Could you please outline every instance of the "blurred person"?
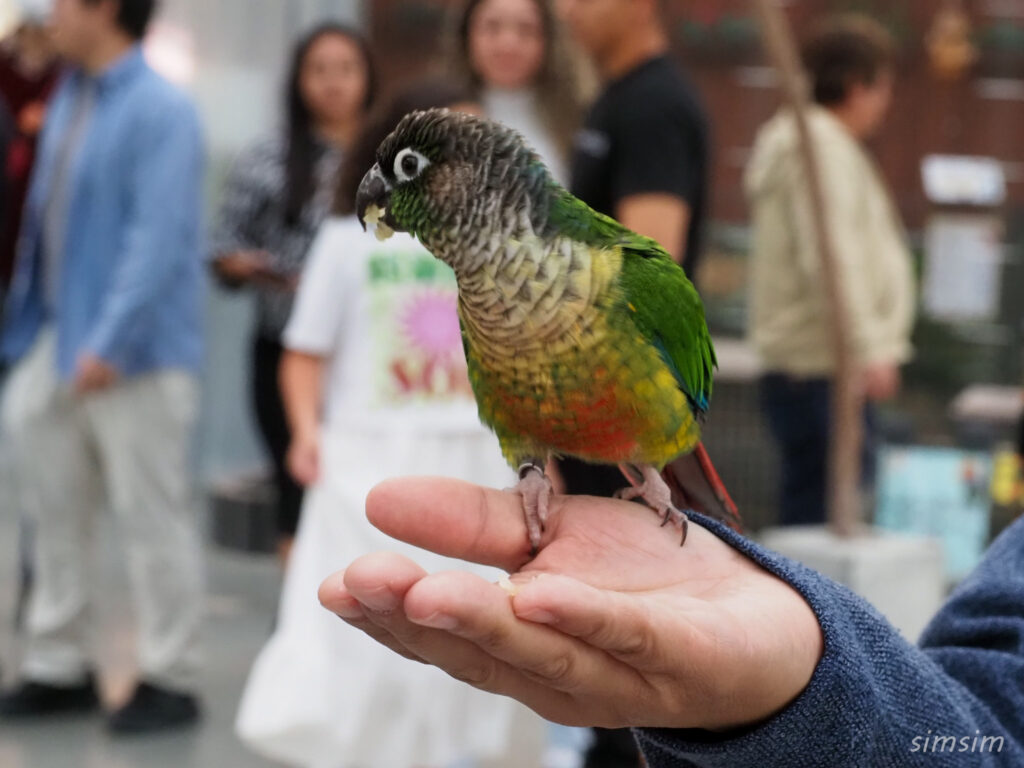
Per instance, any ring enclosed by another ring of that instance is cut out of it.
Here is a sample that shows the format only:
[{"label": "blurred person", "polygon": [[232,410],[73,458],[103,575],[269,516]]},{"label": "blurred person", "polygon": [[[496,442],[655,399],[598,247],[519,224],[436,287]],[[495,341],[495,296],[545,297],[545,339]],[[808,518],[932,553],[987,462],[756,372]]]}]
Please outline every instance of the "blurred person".
[{"label": "blurred person", "polygon": [[[363,231],[354,215],[355,195],[365,170],[374,164],[376,148],[408,111],[442,106],[480,113],[471,91],[448,81],[428,81],[406,88],[371,119],[344,162],[336,215],[323,224],[303,273],[294,310],[285,332],[281,382],[293,437],[287,461],[295,477],[309,488],[282,596],[279,625],[254,665],[238,714],[237,731],[252,748],[288,764],[332,768],[342,766],[437,767],[501,755],[510,744],[508,731],[515,704],[485,697],[420,664],[396,663],[389,653],[338,623],[317,605],[318,583],[346,560],[389,543],[364,518],[365,495],[375,483],[396,473],[444,473],[507,486],[514,478],[503,460],[495,437],[480,424],[469,385],[457,316],[455,275],[406,234],[382,244]],[[436,568],[454,567],[453,561],[428,555],[426,562]]]},{"label": "blurred person", "polygon": [[[574,137],[580,127],[592,80],[590,69],[555,13],[553,0],[467,0],[455,16],[449,54],[450,70],[477,93],[487,116],[520,131],[560,184],[569,186],[569,165]],[[587,744],[587,735],[552,726],[547,750],[541,760],[541,768],[578,768],[580,746]],[[561,486],[555,462],[549,462],[549,475]]]},{"label": "blurred person", "polygon": [[[900,389],[900,366],[911,354],[910,336],[914,315],[914,292],[911,259],[900,220],[879,172],[863,144],[880,129],[891,103],[894,74],[892,41],[883,27],[866,18],[846,17],[829,20],[804,42],[803,59],[812,83],[814,103],[807,117],[816,149],[832,240],[836,252],[850,337],[866,397],[864,476],[867,484],[874,475],[874,433],[871,403],[892,399]],[[779,513],[782,525],[823,523],[826,518],[827,467],[830,438],[830,405],[835,362],[829,330],[831,321],[811,210],[809,187],[792,114],[784,109],[759,131],[745,181],[753,216],[750,335],[766,372],[760,383],[761,405],[780,450],[782,471]]]},{"label": "blurred person", "polygon": [[[709,138],[708,120],[695,90],[671,60],[668,33],[662,0],[557,0],[558,12],[595,65],[604,86],[574,143],[570,191],[593,208],[616,219],[626,227],[659,242],[696,283],[708,194]],[[561,488],[571,494],[611,496],[622,487],[622,475],[616,468],[593,466],[572,458],[557,461]],[[636,765],[636,748],[629,733],[596,731],[596,740],[588,757],[587,768],[608,765]]]},{"label": "blurred person", "polygon": [[8,290],[14,267],[16,246],[39,134],[45,119],[46,103],[57,81],[59,65],[46,24],[46,12],[37,1],[24,7],[22,21],[11,36],[0,45],[0,93],[11,118],[11,134],[4,153],[3,207],[0,211],[0,302]]},{"label": "blurred person", "polygon": [[550,0],[468,0],[456,16],[450,56],[450,68],[458,79],[474,90],[489,117],[510,126],[524,135],[560,183],[568,182],[568,163],[574,136],[581,123],[586,95],[586,72],[552,7]]},{"label": "blurred person", "polygon": [[197,404],[203,294],[201,218],[204,154],[198,116],[188,99],[147,67],[139,45],[155,7],[153,0],[57,0],[52,19],[53,43],[72,66],[54,94],[43,131],[26,209],[0,353],[15,364],[5,389],[2,410],[5,436],[12,442],[24,501],[35,522],[35,581],[29,606],[25,651],[18,685],[0,699],[0,719],[35,718],[99,708],[90,644],[90,543],[99,506],[108,503],[120,528],[138,619],[138,681],[127,702],[110,716],[107,726],[115,733],[150,732],[197,722],[197,652],[202,609],[201,546],[190,487],[189,452]]},{"label": "blurred person", "polygon": [[[612,216],[633,231],[657,240],[684,268],[692,280],[696,273],[707,195],[708,123],[695,91],[670,60],[667,32],[659,0],[558,0],[558,12],[593,61],[603,82],[603,91],[591,109],[574,143],[570,191],[597,211]],[[622,487],[622,477],[616,468],[596,467],[572,459],[559,461],[559,471],[567,493],[610,496]]]},{"label": "blurred person", "polygon": [[869,603],[818,572],[761,547],[718,522],[694,515],[684,552],[675,531],[650,525],[650,511],[628,501],[555,496],[540,553],[532,555],[524,530],[520,495],[438,478],[404,478],[386,482],[370,492],[365,509],[370,522],[396,539],[470,562],[500,567],[510,574],[503,588],[468,572],[430,572],[395,552],[376,552],[351,563],[320,586],[320,598],[328,609],[396,653],[432,664],[483,690],[517,699],[545,717],[564,723],[632,726],[651,768],[851,768],[916,766],[1009,768],[1024,765],[1024,521],[1018,519],[992,544],[984,560],[953,592],[914,647]]},{"label": "blurred person", "polygon": [[707,201],[709,151],[708,120],[695,90],[670,59],[668,28],[664,20],[661,0],[557,0],[558,11],[594,63],[604,88],[585,119],[584,129],[576,136],[572,166],[571,192],[595,209],[616,218],[626,227],[658,241],[686,271],[691,280],[696,277]]},{"label": "blurred person", "polygon": [[[3,123],[0,156],[3,160],[3,176],[0,182],[0,315],[14,269],[17,242],[35,156],[37,140],[45,119],[46,104],[57,81],[60,65],[46,26],[49,6],[48,0],[19,0],[20,20],[13,33],[0,44],[0,96],[2,100]],[[22,627],[32,580],[31,521],[23,518],[19,537],[20,563],[14,626]],[[20,498],[16,475],[8,479],[8,497],[16,507]],[[0,389],[5,366],[0,361]]]},{"label": "blurred person", "polygon": [[284,463],[290,436],[278,385],[278,369],[282,353],[281,334],[289,316],[301,268],[320,224],[329,214],[333,187],[343,154],[359,132],[363,117],[375,97],[375,76],[368,44],[358,31],[336,23],[327,23],[314,28],[295,46],[286,90],[286,122],[280,135],[257,143],[238,157],[227,182],[212,246],[214,272],[225,286],[254,288],[257,296],[257,318],[252,341],[252,403],[259,430],[272,463],[278,500],[277,520],[280,558],[286,562],[298,521],[303,491],[291,478]]}]

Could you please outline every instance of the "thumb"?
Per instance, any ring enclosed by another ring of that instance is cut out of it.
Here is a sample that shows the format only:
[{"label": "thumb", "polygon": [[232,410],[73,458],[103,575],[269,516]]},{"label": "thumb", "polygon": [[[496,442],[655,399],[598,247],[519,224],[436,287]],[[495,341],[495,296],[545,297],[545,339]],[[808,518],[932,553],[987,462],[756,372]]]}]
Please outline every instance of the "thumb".
[{"label": "thumb", "polygon": [[388,535],[419,547],[447,556],[502,568],[513,573],[529,559],[529,544],[524,528],[521,498],[517,495],[484,488],[456,480],[439,478],[401,478],[384,482],[373,489],[367,497],[366,512],[371,523]]}]

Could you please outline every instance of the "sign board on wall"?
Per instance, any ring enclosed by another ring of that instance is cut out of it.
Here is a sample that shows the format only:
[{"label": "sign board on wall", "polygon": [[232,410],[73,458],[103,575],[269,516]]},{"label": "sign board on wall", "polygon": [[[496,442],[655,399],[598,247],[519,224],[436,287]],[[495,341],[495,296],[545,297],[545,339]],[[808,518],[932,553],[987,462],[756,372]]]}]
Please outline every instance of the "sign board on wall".
[{"label": "sign board on wall", "polygon": [[927,224],[925,235],[925,263],[923,293],[924,310],[932,318],[949,321],[983,321],[995,319],[998,313],[1001,294],[1001,277],[1003,261],[1003,224],[997,216],[983,214],[941,214],[932,217]]}]

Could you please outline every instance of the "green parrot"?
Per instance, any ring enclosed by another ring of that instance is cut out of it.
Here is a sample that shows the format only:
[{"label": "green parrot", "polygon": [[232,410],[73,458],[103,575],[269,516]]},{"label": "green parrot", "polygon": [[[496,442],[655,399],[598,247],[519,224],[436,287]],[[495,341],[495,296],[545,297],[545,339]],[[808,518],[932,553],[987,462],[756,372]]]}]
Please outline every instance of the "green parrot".
[{"label": "green parrot", "polygon": [[550,455],[573,456],[594,463],[618,465],[631,484],[620,496],[643,499],[656,512],[680,525],[685,542],[687,516],[677,505],[735,522],[736,510],[700,444],[700,421],[710,402],[715,354],[698,294],[684,272],[656,241],[640,236],[584,204],[559,185],[518,133],[496,122],[444,109],[409,113],[377,150],[377,162],[364,176],[357,195],[357,212],[362,225],[373,224],[380,239],[398,230],[413,234],[434,256],[452,267],[458,282],[458,309],[469,376],[483,422],[496,432],[505,458],[517,471],[530,543],[537,550],[547,517],[551,485],[544,469]]}]

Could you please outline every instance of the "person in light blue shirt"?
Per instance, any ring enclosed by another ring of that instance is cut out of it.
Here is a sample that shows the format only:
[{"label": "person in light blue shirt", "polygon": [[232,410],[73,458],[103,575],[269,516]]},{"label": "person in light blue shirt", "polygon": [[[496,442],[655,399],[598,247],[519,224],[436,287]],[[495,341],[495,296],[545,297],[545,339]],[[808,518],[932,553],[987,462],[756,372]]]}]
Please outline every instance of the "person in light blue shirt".
[{"label": "person in light blue shirt", "polygon": [[5,311],[0,357],[12,367],[2,402],[3,431],[14,447],[23,507],[36,526],[35,581],[27,615],[27,646],[19,685],[0,700],[0,720],[99,708],[89,654],[87,545],[95,511],[105,502],[119,522],[138,612],[140,681],[126,705],[112,714],[108,724],[115,733],[149,731],[195,723],[199,706],[193,692],[202,597],[199,536],[190,498],[188,449],[197,406],[197,373],[202,357],[203,256],[201,202],[205,158],[198,116],[190,100],[149,68],[139,46],[156,0],[57,0],[52,20],[55,44],[71,66],[56,91],[42,136],[19,243],[16,269]]},{"label": "person in light blue shirt", "polygon": [[[204,157],[198,117],[189,100],[148,67],[138,47],[133,47],[99,74],[73,69],[59,86],[42,137],[38,164],[30,192],[0,352],[9,363],[26,356],[45,324],[53,324],[58,336],[57,366],[61,378],[87,386],[99,361],[126,377],[170,366],[196,371],[202,358],[201,311],[203,278],[201,192]],[[59,232],[47,226],[55,217],[62,222]]]}]

